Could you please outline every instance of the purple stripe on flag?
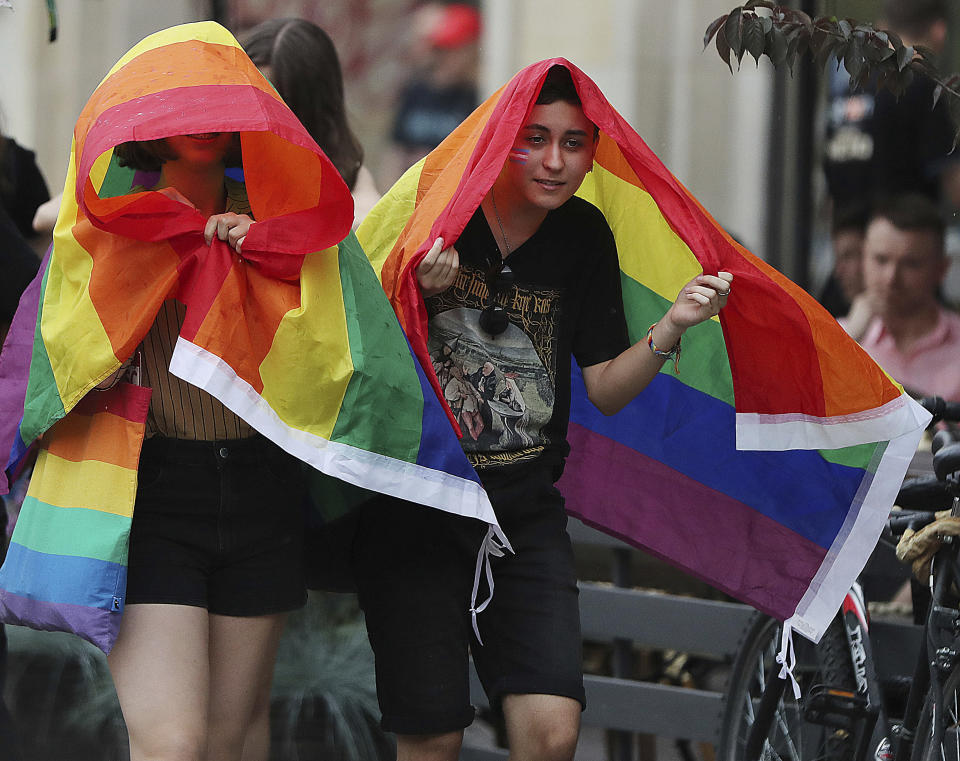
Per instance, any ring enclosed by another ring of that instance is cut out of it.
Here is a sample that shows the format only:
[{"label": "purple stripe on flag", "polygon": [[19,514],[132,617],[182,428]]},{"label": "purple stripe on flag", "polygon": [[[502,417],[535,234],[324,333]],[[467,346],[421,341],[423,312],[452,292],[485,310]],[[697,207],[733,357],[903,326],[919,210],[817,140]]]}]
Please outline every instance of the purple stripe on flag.
[{"label": "purple stripe on flag", "polygon": [[[565,497],[568,512],[587,523],[668,561],[718,588],[782,620],[790,617],[824,560],[826,550],[739,501],[706,486],[634,450],[573,423],[567,432],[572,451],[558,486]],[[677,548],[688,549],[682,556],[677,554]]]},{"label": "purple stripe on flag", "polygon": [[13,594],[4,590],[0,590],[0,618],[4,623],[29,626],[30,628],[49,631],[63,631],[77,634],[108,654],[116,639],[121,619],[120,611],[113,612],[77,605],[41,601]]},{"label": "purple stripe on flag", "polygon": [[0,364],[0,494],[6,494],[9,489],[6,471],[25,451],[25,442],[20,441],[19,428],[22,419],[34,342],[36,323],[42,289],[42,281],[50,255],[49,250],[35,278],[23,293],[3,346]]}]

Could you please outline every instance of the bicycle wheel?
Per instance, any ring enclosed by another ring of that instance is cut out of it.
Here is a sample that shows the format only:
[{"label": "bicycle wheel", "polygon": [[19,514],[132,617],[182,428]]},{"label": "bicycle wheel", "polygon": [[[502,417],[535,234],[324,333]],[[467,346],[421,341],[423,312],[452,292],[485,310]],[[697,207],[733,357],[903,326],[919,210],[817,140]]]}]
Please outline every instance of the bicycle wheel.
[{"label": "bicycle wheel", "polygon": [[[848,730],[829,723],[814,723],[805,712],[803,702],[817,685],[851,693],[855,691],[853,668],[842,624],[838,617],[831,623],[817,646],[798,636],[794,641],[797,662],[794,673],[801,687],[801,701],[794,700],[792,688],[787,685],[775,711],[761,754],[763,761],[846,761],[852,757],[854,740]],[[765,684],[772,670],[779,668],[774,659],[780,647],[780,621],[758,613],[754,616],[738,649],[725,696],[718,759],[722,761],[744,761],[747,742]]]},{"label": "bicycle wheel", "polygon": [[957,729],[960,724],[960,695],[960,667],[954,667],[945,681],[938,699],[942,708],[943,720],[943,737],[938,749],[933,742],[933,691],[928,691],[916,730],[914,747],[911,757],[912,761],[958,761],[960,757],[960,734]]}]

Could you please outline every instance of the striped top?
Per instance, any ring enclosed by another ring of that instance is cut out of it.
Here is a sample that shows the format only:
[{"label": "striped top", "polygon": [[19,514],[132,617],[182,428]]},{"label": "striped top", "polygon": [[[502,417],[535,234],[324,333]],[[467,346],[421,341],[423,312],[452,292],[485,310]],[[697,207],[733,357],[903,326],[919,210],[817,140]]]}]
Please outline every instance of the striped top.
[{"label": "striped top", "polygon": [[[181,379],[169,372],[170,361],[186,314],[186,306],[172,298],[163,303],[151,328],[141,344],[143,383],[154,390],[147,419],[146,437],[160,435],[173,438],[192,440],[213,440],[246,438],[254,434],[254,429],[207,392]],[[226,177],[227,198],[225,211],[250,215],[251,211],[243,184]]]}]

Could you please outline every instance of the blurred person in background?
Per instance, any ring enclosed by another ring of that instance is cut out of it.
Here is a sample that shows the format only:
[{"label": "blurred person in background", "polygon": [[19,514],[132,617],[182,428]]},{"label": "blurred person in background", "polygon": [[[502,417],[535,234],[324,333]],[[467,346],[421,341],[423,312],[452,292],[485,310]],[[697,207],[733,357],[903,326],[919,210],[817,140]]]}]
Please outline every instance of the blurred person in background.
[{"label": "blurred person in background", "polygon": [[[946,103],[941,102],[931,109],[935,84],[929,77],[917,76],[899,99],[887,90],[878,91],[873,83],[860,90],[851,90],[846,70],[841,66],[830,71],[826,142],[824,165],[829,194],[836,209],[862,200],[877,201],[896,195],[919,192],[938,203],[942,202],[956,209],[960,208],[960,162],[952,150],[955,131]],[[885,0],[883,8],[887,27],[898,34],[906,45],[922,45],[939,54],[944,50],[948,33],[949,8],[947,0]]]},{"label": "blurred person in background", "polygon": [[432,150],[475,109],[479,102],[477,84],[478,44],[482,26],[480,13],[473,6],[462,3],[443,4],[438,10],[435,3],[423,7],[424,44],[426,48],[425,66],[402,90],[391,133],[392,146],[384,164],[383,175],[390,185],[408,168]]},{"label": "blurred person in background", "polygon": [[380,197],[372,174],[363,164],[364,151],[347,120],[342,70],[335,46],[325,31],[310,21],[298,18],[282,18],[265,21],[247,33],[243,43],[245,51],[278,92],[320,147],[327,154],[351,190],[355,206],[354,229]]},{"label": "blurred person in background", "polygon": [[846,207],[834,209],[830,235],[833,258],[833,269],[817,300],[836,318],[848,313],[853,301],[863,290],[862,259],[863,242],[869,211],[865,204],[857,203]]},{"label": "blurred person in background", "polygon": [[47,185],[37,165],[34,152],[22,147],[11,137],[0,134],[0,203],[21,236],[29,241],[35,237],[32,222],[37,209],[50,198]]},{"label": "blurred person in background", "polygon": [[[22,293],[38,271],[40,262],[30,245],[20,233],[17,226],[2,204],[0,204],[0,345],[5,338]],[[4,626],[0,623],[0,747],[5,760],[18,761],[20,756],[12,722],[3,699],[6,677],[7,647]],[[10,494],[0,496],[0,564],[5,556],[8,538],[12,530],[12,520],[23,498],[29,469],[25,468],[20,480],[15,484]]]},{"label": "blurred person in background", "polygon": [[944,251],[944,221],[935,203],[921,193],[897,197],[877,207],[867,225],[863,251],[864,292],[854,300],[850,313],[840,321],[849,334],[895,379],[915,395],[939,395],[949,400],[960,401],[960,315],[941,304],[939,292],[950,263]]},{"label": "blurred person in background", "polygon": [[[38,207],[50,198],[46,183],[36,163],[35,154],[17,143],[13,138],[0,134],[0,345],[4,341],[21,295],[38,271],[40,262],[35,251],[43,242],[33,243],[35,236],[32,227],[33,217]],[[0,624],[0,745],[5,759],[17,761],[20,756],[12,722],[3,699],[6,673],[7,648],[4,627]],[[15,513],[23,496],[23,486],[28,476],[29,469],[25,468],[22,478],[9,495],[0,498],[0,563],[4,557],[8,538],[12,525],[8,527],[8,500],[11,515]]]}]

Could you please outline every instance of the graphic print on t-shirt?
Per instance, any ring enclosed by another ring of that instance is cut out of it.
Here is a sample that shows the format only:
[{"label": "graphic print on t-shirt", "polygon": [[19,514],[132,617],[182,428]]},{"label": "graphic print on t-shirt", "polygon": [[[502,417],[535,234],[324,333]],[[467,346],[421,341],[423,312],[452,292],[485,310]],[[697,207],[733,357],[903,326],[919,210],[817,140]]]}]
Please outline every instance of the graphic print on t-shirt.
[{"label": "graphic print on t-shirt", "polygon": [[502,335],[490,336],[480,326],[480,313],[490,302],[488,289],[481,272],[471,268],[462,268],[454,284],[445,292],[428,300],[430,353],[443,393],[463,432],[462,445],[473,463],[480,467],[512,463],[537,456],[551,443],[544,431],[553,414],[556,393],[552,380],[556,375],[557,335],[560,314],[559,292],[553,290],[531,290],[513,285],[498,294],[496,302],[506,310],[511,321]]}]

